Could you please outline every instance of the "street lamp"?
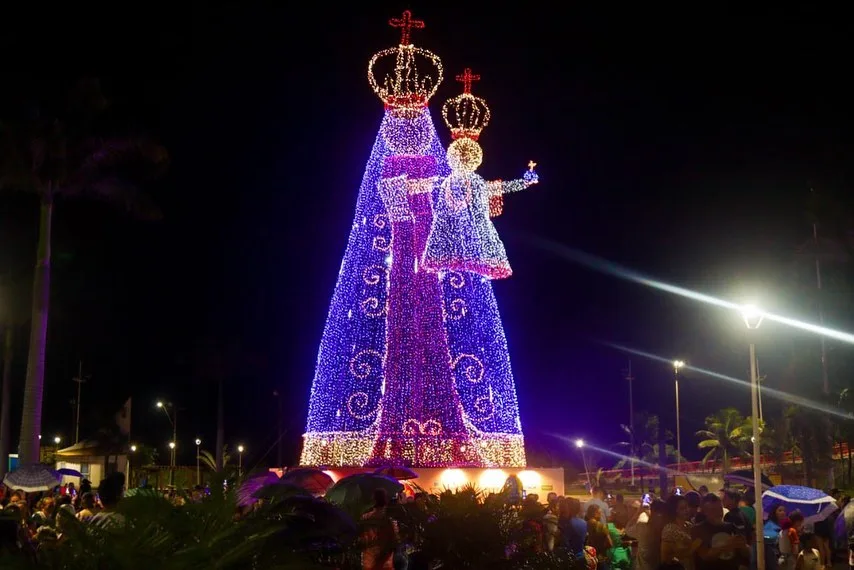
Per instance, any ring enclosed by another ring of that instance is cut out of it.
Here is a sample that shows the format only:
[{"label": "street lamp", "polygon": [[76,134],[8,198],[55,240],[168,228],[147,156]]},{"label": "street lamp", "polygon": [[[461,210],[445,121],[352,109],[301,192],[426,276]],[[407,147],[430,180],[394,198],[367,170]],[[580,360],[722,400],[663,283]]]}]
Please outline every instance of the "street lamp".
[{"label": "street lamp", "polygon": [[242,444],[238,446],[239,458],[239,469],[238,473],[240,477],[242,474],[242,456],[245,449],[243,445]]},{"label": "street lamp", "polygon": [[170,486],[174,486],[175,467],[176,443],[175,441],[171,441],[167,444],[170,449],[170,464],[171,462],[170,471]]},{"label": "street lamp", "polygon": [[200,485],[200,451],[201,439],[197,438],[195,442],[197,449],[197,453],[196,457],[197,461],[197,485]]},{"label": "street lamp", "polygon": [[749,334],[750,374],[751,390],[751,402],[753,435],[751,439],[753,446],[753,459],[754,493],[757,502],[754,506],[756,517],[754,522],[756,531],[756,548],[757,568],[765,568],[765,558],[764,533],[759,532],[763,524],[761,504],[761,494],[762,484],[760,440],[761,434],[759,421],[758,380],[754,333],[762,323],[765,314],[756,305],[748,304],[741,308],[742,315]]},{"label": "street lamp", "polygon": [[54,442],[57,446],[58,447],[61,441],[61,437],[60,436],[56,436],[55,438],[54,436]]},{"label": "street lamp", "polygon": [[685,366],[685,362],[681,360],[675,360],[673,363],[675,388],[676,410],[676,423],[677,455],[677,472],[681,472],[681,436],[680,413],[679,382],[679,371]]},{"label": "street lamp", "polygon": [[584,440],[579,438],[575,440],[575,445],[580,451],[582,458],[583,465],[586,475],[589,491],[592,492],[592,485],[589,470],[587,465],[586,456],[584,452],[585,443]]},{"label": "street lamp", "polygon": [[[132,469],[131,462],[131,456],[129,455],[127,459],[127,488],[130,489],[131,487],[131,473]],[[129,448],[131,455],[137,451],[137,446],[132,444]]]},{"label": "street lamp", "polygon": [[[170,403],[165,403],[162,401],[157,401],[155,406],[163,411],[173,428],[173,433],[172,442],[177,442],[177,407]],[[174,471],[175,465],[175,455],[173,451],[171,458],[171,466]],[[168,408],[172,407],[172,412],[170,415]]]}]

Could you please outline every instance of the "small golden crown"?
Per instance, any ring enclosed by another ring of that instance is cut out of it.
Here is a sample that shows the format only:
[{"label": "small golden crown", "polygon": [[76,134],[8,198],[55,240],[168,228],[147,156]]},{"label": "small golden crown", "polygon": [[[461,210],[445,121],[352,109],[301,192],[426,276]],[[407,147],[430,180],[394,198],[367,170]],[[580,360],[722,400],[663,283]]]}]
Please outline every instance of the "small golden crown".
[{"label": "small golden crown", "polygon": [[477,140],[483,128],[487,126],[491,116],[490,110],[484,99],[471,94],[472,81],[480,81],[480,75],[474,75],[470,68],[466,68],[462,74],[456,76],[457,81],[463,83],[463,93],[446,101],[442,108],[442,112],[444,120],[455,140],[463,137]]},{"label": "small golden crown", "polygon": [[405,10],[400,18],[393,18],[388,21],[390,26],[401,29],[401,40],[398,46],[380,51],[371,57],[368,67],[368,80],[373,90],[384,103],[387,108],[414,109],[425,107],[436,91],[443,78],[443,68],[439,57],[427,50],[413,46],[410,40],[411,29],[424,29],[424,21],[412,19],[411,11]]}]

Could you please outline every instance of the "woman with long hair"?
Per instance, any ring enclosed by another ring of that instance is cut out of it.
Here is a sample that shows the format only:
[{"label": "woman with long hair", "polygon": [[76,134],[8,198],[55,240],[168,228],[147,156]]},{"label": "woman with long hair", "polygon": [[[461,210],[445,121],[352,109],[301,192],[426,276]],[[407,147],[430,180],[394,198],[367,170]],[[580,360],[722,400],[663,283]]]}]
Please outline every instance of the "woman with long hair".
[{"label": "woman with long hair", "polygon": [[660,553],[660,559],[663,564],[675,560],[681,563],[686,570],[693,570],[694,564],[694,549],[691,534],[691,509],[688,501],[685,497],[678,495],[673,495],[666,502],[666,510],[667,522],[662,529]]}]

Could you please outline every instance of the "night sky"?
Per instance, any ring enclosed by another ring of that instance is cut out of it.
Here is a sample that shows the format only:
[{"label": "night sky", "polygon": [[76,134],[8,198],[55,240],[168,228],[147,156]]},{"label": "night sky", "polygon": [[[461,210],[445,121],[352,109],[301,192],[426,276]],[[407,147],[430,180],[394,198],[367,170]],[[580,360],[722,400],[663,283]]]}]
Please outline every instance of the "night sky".
[{"label": "night sky", "polygon": [[[53,102],[81,76],[98,76],[112,104],[106,120],[117,130],[155,136],[171,152],[170,172],[147,189],[165,214],[161,222],[140,222],[107,205],[61,202],[55,211],[53,304],[49,336],[44,433],[71,438],[73,381],[79,358],[92,378],[83,392],[83,433],[90,433],[133,396],[133,438],[163,448],[171,428],[153,404],[159,398],[177,402],[185,459],[197,435],[213,450],[216,368],[228,374],[226,441],[246,444],[250,463],[274,459],[276,405],[272,390],[283,392],[288,462],[296,462],[318,343],[349,230],[359,183],[381,119],[383,106],[368,86],[365,71],[370,54],[395,44],[399,35],[385,23],[408,7],[428,24],[412,38],[443,58],[447,77],[430,106],[445,145],[449,139],[438,110],[459,88],[452,76],[469,66],[483,78],[474,89],[490,103],[494,118],[480,139],[486,155],[480,172],[488,179],[520,176],[530,158],[539,162],[540,186],[508,198],[498,225],[515,275],[494,285],[510,345],[524,428],[536,458],[573,456],[553,435],[581,436],[604,447],[620,440],[619,424],[627,422],[626,355],[605,345],[613,342],[743,379],[747,375],[747,344],[738,316],[594,272],[536,245],[536,239],[550,240],[686,287],[742,302],[754,297],[770,309],[814,319],[811,307],[788,289],[795,249],[811,236],[806,211],[810,188],[847,199],[853,160],[850,65],[851,43],[843,14],[780,10],[750,13],[694,5],[677,12],[635,7],[565,5],[560,13],[533,2],[489,10],[464,3],[376,3],[289,11],[283,3],[246,2],[226,8],[147,2],[92,10],[74,5],[65,13],[45,9],[38,18],[7,14],[1,39],[5,114],[24,96]],[[0,197],[0,270],[28,287],[35,251],[38,206],[31,196]],[[728,404],[749,411],[748,391],[689,371],[683,384],[683,450],[698,457],[691,434],[708,414]],[[661,414],[666,426],[674,425],[672,372],[667,364],[633,356],[637,408]],[[812,341],[776,326],[763,331],[759,361],[771,387],[782,376],[792,343]],[[13,431],[18,428],[26,349],[22,341],[16,353]],[[3,303],[29,305],[27,292]]]}]

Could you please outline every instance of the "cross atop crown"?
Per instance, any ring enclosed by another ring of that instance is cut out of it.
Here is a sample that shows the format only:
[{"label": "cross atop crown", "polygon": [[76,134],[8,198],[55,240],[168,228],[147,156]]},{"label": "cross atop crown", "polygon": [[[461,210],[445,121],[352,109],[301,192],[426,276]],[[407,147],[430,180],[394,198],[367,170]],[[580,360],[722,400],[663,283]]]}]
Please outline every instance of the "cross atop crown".
[{"label": "cross atop crown", "polygon": [[488,125],[491,115],[490,110],[483,98],[471,94],[471,82],[480,80],[480,75],[473,74],[471,68],[465,68],[463,73],[456,76],[457,81],[463,83],[463,93],[446,101],[442,108],[443,117],[451,133],[453,139],[464,138],[469,138],[476,141],[482,130]]},{"label": "cross atop crown", "polygon": [[389,25],[395,28],[401,28],[401,38],[400,45],[406,46],[410,44],[410,33],[412,29],[423,29],[425,25],[424,21],[412,19],[411,11],[405,10],[402,14],[402,18],[393,18],[389,20]]},{"label": "cross atop crown", "polygon": [[387,109],[408,110],[416,110],[423,109],[434,94],[443,77],[443,70],[440,58],[426,49],[411,45],[411,30],[425,28],[424,20],[413,19],[411,11],[405,10],[399,18],[390,18],[387,23],[392,27],[400,29],[400,43],[394,47],[383,50],[373,55],[368,65],[368,80],[375,93],[385,104]]},{"label": "cross atop crown", "polygon": [[456,81],[463,83],[463,93],[470,94],[471,90],[472,82],[477,81],[481,79],[480,75],[473,75],[471,68],[465,68],[463,74],[456,75]]}]

